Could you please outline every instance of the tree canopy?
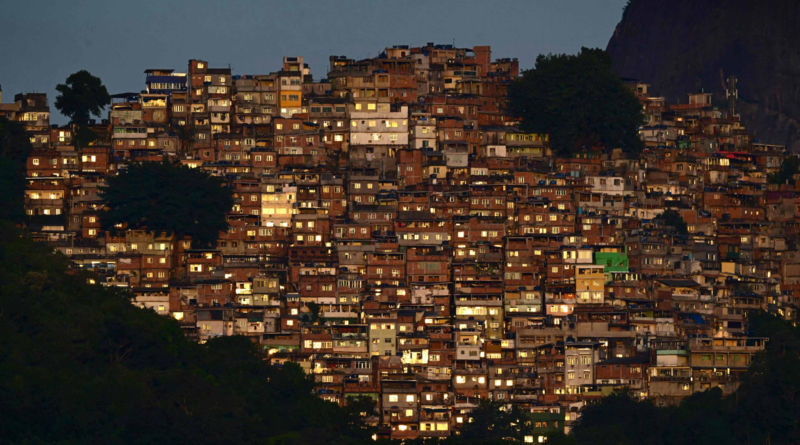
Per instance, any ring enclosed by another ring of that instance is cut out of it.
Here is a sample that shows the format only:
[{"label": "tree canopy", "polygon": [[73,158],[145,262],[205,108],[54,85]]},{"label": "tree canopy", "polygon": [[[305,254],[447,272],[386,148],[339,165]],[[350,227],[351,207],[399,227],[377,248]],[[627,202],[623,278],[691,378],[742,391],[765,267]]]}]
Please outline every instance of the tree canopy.
[{"label": "tree canopy", "polygon": [[189,124],[185,124],[183,125],[179,125],[174,128],[176,135],[180,142],[179,149],[180,152],[183,153],[187,152],[192,143],[194,142],[197,134],[197,129]]},{"label": "tree canopy", "polygon": [[664,225],[672,227],[680,234],[683,235],[688,235],[688,228],[687,224],[681,215],[679,211],[668,209],[663,212],[656,217],[656,219],[664,221]]},{"label": "tree canopy", "polygon": [[576,55],[539,55],[534,69],[525,71],[522,77],[509,86],[509,95],[508,111],[514,116],[522,119],[521,127],[524,131],[549,134],[552,148],[560,155],[568,155],[599,144],[607,148],[622,148],[629,152],[638,152],[643,146],[638,134],[638,129],[644,122],[642,105],[633,93],[611,69],[612,58],[603,50],[584,48]]},{"label": "tree canopy", "polygon": [[250,340],[240,336],[217,339],[201,345],[185,338],[177,322],[131,304],[128,291],[89,284],[90,273],[72,269],[69,259],[34,241],[5,222],[0,227],[0,363],[0,442],[35,444],[219,444],[242,443],[275,444],[335,444],[370,443],[371,430],[358,422],[358,416],[315,396],[312,382],[298,365],[287,364],[281,368],[266,364]]},{"label": "tree canopy", "polygon": [[110,102],[111,98],[100,78],[94,76],[85,69],[72,74],[66,79],[66,83],[57,85],[56,89],[60,94],[56,97],[55,106],[61,113],[70,118],[72,124],[76,125],[75,140],[80,145],[85,145],[92,141],[95,137],[94,133],[87,126],[92,116],[100,117],[103,110]]},{"label": "tree canopy", "polygon": [[796,155],[783,157],[783,161],[781,164],[781,168],[776,172],[769,174],[768,181],[773,184],[794,184],[794,175],[800,173],[800,158]]},{"label": "tree canopy", "polygon": [[500,402],[494,402],[482,399],[477,406],[469,413],[470,421],[465,423],[461,435],[468,443],[485,444],[498,443],[521,443],[526,431],[530,431],[530,424],[522,410],[515,406],[511,409],[503,409],[504,404]]},{"label": "tree canopy", "polygon": [[[650,400],[641,400],[629,390],[620,390],[595,402],[588,402],[572,427],[569,435],[554,433],[547,434],[547,443],[555,445],[678,445],[704,443],[743,445],[748,444],[800,444],[800,328],[766,312],[750,312],[748,316],[749,336],[770,338],[765,351],[756,357],[737,391],[726,398],[718,387],[686,397],[679,406],[658,407]],[[470,421],[464,424],[461,434],[452,436],[442,441],[419,439],[409,442],[415,445],[432,444],[494,445],[523,443],[530,423],[519,410],[501,410],[502,403],[483,400],[469,415]]]},{"label": "tree canopy", "polygon": [[724,398],[719,387],[693,394],[676,407],[657,407],[650,401],[640,401],[626,392],[614,394],[584,408],[578,421],[572,426],[570,438],[574,444],[610,444],[679,445],[693,443],[758,444],[800,444],[800,328],[765,312],[750,312],[748,316],[751,336],[769,338],[765,352],[759,354],[751,365],[739,388],[733,395]]},{"label": "tree canopy", "polygon": [[21,124],[7,120],[5,117],[0,117],[0,220],[7,220],[17,222],[23,221],[25,217],[24,209],[26,166],[27,157],[32,149],[29,138]]},{"label": "tree canopy", "polygon": [[175,234],[179,238],[189,236],[200,245],[211,245],[217,240],[220,232],[227,230],[228,226],[225,215],[233,205],[233,194],[222,178],[212,176],[201,170],[167,162],[147,162],[139,164],[132,164],[118,175],[107,178],[107,186],[101,191],[108,210],[101,215],[102,227],[107,230],[120,223],[127,224],[128,228]]},{"label": "tree canopy", "polygon": [[110,103],[111,98],[101,80],[84,69],[72,74],[66,79],[66,83],[57,85],[56,90],[60,93],[56,98],[55,106],[61,112],[70,118],[73,123],[81,125],[88,124],[92,115],[100,117],[104,107]]}]

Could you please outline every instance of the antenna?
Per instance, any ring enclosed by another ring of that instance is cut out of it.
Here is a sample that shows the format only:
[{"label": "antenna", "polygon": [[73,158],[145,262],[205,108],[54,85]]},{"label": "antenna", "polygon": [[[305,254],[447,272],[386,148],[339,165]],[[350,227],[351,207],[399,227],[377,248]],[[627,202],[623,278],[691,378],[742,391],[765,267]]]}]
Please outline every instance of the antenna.
[{"label": "antenna", "polygon": [[737,85],[738,79],[734,76],[729,76],[727,79],[726,97],[728,98],[729,102],[729,109],[730,117],[733,118],[735,111],[736,100],[738,99],[738,92]]}]

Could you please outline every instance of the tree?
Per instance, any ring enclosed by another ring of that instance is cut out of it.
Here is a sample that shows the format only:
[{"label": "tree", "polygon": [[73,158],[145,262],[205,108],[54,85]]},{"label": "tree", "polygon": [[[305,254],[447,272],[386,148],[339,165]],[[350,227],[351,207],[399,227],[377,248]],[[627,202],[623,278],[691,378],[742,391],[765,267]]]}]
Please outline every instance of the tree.
[{"label": "tree", "polygon": [[91,116],[100,117],[103,110],[110,102],[111,98],[101,80],[84,69],[70,75],[66,80],[66,84],[60,84],[55,88],[60,94],[56,97],[55,106],[61,113],[70,118],[71,122],[75,127],[75,142],[78,147],[88,145],[96,136],[88,127]]},{"label": "tree", "polygon": [[668,410],[656,408],[650,401],[640,401],[627,391],[618,391],[602,399],[599,403],[589,404],[583,408],[580,416],[573,426],[572,433],[580,444],[616,445],[621,444],[661,444],[665,426],[664,417]]},{"label": "tree", "polygon": [[26,187],[26,163],[28,155],[32,149],[29,138],[21,124],[10,121],[0,116],[0,220],[19,222],[23,221],[25,217],[24,208],[24,199]]},{"label": "tree", "polygon": [[475,444],[499,444],[522,443],[525,432],[530,431],[530,422],[522,411],[516,405],[509,409],[501,402],[495,402],[482,398],[476,407],[469,413],[470,419],[464,426],[461,435],[464,439],[464,443]]},{"label": "tree", "polygon": [[4,117],[0,117],[0,157],[8,159],[21,166],[25,166],[29,154],[32,148],[30,144],[30,137],[25,130],[24,126],[18,122],[10,121]]},{"label": "tree", "polygon": [[191,145],[195,140],[197,133],[197,129],[192,126],[188,124],[184,124],[175,127],[175,133],[180,143],[180,153],[186,153]]},{"label": "tree", "polygon": [[281,367],[268,365],[248,337],[236,336],[212,340],[202,345],[187,339],[176,321],[130,304],[131,295],[127,290],[89,284],[90,272],[75,270],[66,256],[52,252],[52,248],[34,241],[8,223],[0,223],[0,369],[0,442],[8,444],[156,444],[305,443],[346,444],[372,443],[367,429],[362,428],[352,414],[316,396],[312,382],[299,365],[288,363]]},{"label": "tree", "polygon": [[748,317],[748,335],[754,337],[769,337],[765,352],[756,356],[735,395],[731,397],[733,403],[731,424],[735,426],[741,443],[764,443],[779,444],[800,443],[800,357],[800,328],[776,316],[762,312],[749,312]]},{"label": "tree", "polygon": [[211,176],[201,170],[167,162],[157,163],[150,162],[139,164],[133,164],[116,176],[107,178],[107,187],[103,188],[102,195],[108,210],[100,216],[103,229],[109,229],[118,224],[126,224],[129,229],[144,229],[157,233],[175,234],[177,239],[189,236],[201,246],[214,245],[221,231],[227,230],[228,226],[225,214],[233,207],[233,194],[221,178]]},{"label": "tree", "polygon": [[794,175],[800,173],[800,158],[796,155],[793,155],[784,157],[779,171],[769,174],[768,181],[772,184],[794,184]]},{"label": "tree", "polygon": [[800,328],[776,316],[763,312],[748,312],[748,337],[769,338],[765,350],[756,356],[734,394],[724,397],[721,388],[714,388],[688,396],[676,407],[657,408],[649,400],[639,401],[627,392],[615,393],[583,408],[580,417],[571,429],[571,438],[578,444],[629,444],[676,445],[700,443],[761,444],[800,444],[800,423],[797,416],[800,411]]},{"label": "tree", "polygon": [[666,226],[674,227],[677,232],[682,235],[688,235],[688,227],[685,221],[679,212],[675,210],[670,209],[663,212],[656,217],[657,220],[662,220]]},{"label": "tree", "polygon": [[377,408],[377,404],[375,400],[368,396],[362,395],[356,396],[347,396],[344,410],[348,418],[348,426],[350,430],[349,436],[360,436],[365,439],[369,439],[374,431],[374,428],[368,426],[365,421],[370,418],[376,418],[379,414]]},{"label": "tree", "polygon": [[623,7],[623,11],[622,20],[624,20],[631,5],[632,1],[633,0],[627,0],[626,4]]},{"label": "tree", "polygon": [[667,428],[665,432],[665,442],[671,444],[708,443],[736,443],[729,401],[724,398],[721,389],[717,387],[705,391],[696,393],[684,399],[678,408],[669,410],[670,415],[667,423],[675,425],[681,425],[683,428]]},{"label": "tree", "polygon": [[638,134],[638,129],[644,122],[642,105],[631,91],[611,69],[612,58],[603,50],[584,48],[576,55],[540,55],[537,59],[535,68],[524,72],[522,77],[510,84],[508,111],[514,116],[522,119],[521,128],[529,132],[550,134],[551,147],[561,155],[568,155],[599,144],[607,148],[622,148],[631,153],[638,152],[643,146]]},{"label": "tree", "polygon": [[306,305],[309,311],[310,312],[300,314],[304,321],[310,324],[317,324],[317,322],[321,322],[320,314],[323,308],[318,304],[314,302],[308,302]]}]

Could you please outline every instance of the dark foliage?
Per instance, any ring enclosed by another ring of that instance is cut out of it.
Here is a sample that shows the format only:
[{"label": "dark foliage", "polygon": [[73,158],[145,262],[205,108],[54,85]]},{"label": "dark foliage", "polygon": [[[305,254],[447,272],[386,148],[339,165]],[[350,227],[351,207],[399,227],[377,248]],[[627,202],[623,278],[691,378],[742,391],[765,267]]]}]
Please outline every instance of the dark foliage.
[{"label": "dark foliage", "polygon": [[55,106],[61,113],[70,118],[71,122],[75,127],[75,141],[78,146],[86,146],[96,138],[95,133],[87,127],[92,116],[100,117],[103,110],[111,101],[110,95],[100,79],[84,69],[72,74],[66,79],[66,83],[57,85],[56,89],[60,94],[56,97]]},{"label": "dark foliage", "polygon": [[213,244],[218,238],[220,232],[228,229],[225,213],[231,210],[233,202],[232,192],[221,178],[212,176],[200,170],[166,162],[161,163],[146,163],[130,165],[127,170],[107,179],[107,187],[103,189],[102,196],[109,210],[102,214],[101,219],[104,229],[108,229],[121,222],[134,229],[145,228],[150,231],[172,233],[176,234],[179,239],[188,235],[201,246]]},{"label": "dark foliage", "polygon": [[664,221],[665,226],[673,227],[679,234],[684,235],[688,235],[688,227],[686,223],[679,212],[675,210],[670,209],[663,212],[656,217],[656,219]]},{"label": "dark foliage", "polygon": [[599,144],[607,148],[622,148],[629,152],[638,152],[643,146],[638,134],[638,127],[643,124],[642,105],[631,91],[611,69],[611,58],[604,50],[584,48],[576,55],[539,55],[535,68],[524,72],[522,77],[510,85],[508,109],[512,115],[522,118],[522,127],[525,131],[550,134],[552,148],[562,156]]},{"label": "dark foliage", "polygon": [[[612,445],[629,443],[650,444],[660,444],[664,433],[662,425],[649,423],[658,413],[656,407],[648,401],[638,401],[625,391],[611,395],[603,399],[602,402],[585,407],[579,420],[573,429],[575,437],[579,443],[595,443],[599,445]],[[624,418],[624,422],[619,419]]]},{"label": "dark foliage", "polygon": [[195,139],[197,135],[197,129],[188,124],[177,126],[174,129],[175,134],[179,140],[180,143],[179,148],[181,153],[187,152],[190,145]]},{"label": "dark foliage", "polygon": [[784,157],[780,170],[776,172],[769,174],[768,179],[771,184],[794,184],[794,175],[800,173],[800,158],[796,155]]},{"label": "dark foliage", "polygon": [[23,206],[26,187],[26,165],[27,157],[31,150],[29,137],[20,123],[8,121],[5,117],[0,117],[0,220],[19,222],[24,221],[25,215]]},{"label": "dark foliage", "polygon": [[800,329],[776,317],[764,313],[750,314],[750,335],[769,338],[766,353],[759,356],[751,365],[746,379],[733,398],[733,420],[736,427],[737,437],[741,443],[762,443],[779,444],[800,443]]},{"label": "dark foliage", "polygon": [[731,396],[723,397],[721,389],[715,388],[688,397],[679,406],[660,408],[647,401],[640,401],[623,392],[607,397],[583,410],[579,421],[573,426],[571,439],[578,445],[585,444],[677,445],[699,443],[754,444],[795,444],[800,442],[800,329],[772,315],[764,313],[750,313],[751,336],[769,337],[766,351],[758,356],[751,366],[739,389]]},{"label": "dark foliage", "polygon": [[305,305],[309,308],[309,312],[301,314],[303,321],[310,324],[316,324],[321,321],[322,321],[320,315],[322,308],[320,305],[314,302],[310,302]]},{"label": "dark foliage", "polygon": [[502,409],[504,403],[481,400],[477,407],[468,416],[472,419],[465,424],[461,434],[468,443],[479,443],[483,444],[500,443],[521,443],[526,431],[530,430],[530,423],[526,418],[524,413],[516,407],[509,410]]},{"label": "dark foliage", "polygon": [[55,89],[60,93],[56,99],[55,105],[58,110],[71,119],[72,123],[83,125],[88,124],[92,115],[99,117],[104,107],[110,103],[111,98],[101,80],[84,69],[70,75],[66,80],[66,84],[59,84]]},{"label": "dark foliage", "polygon": [[[469,419],[465,422],[462,430],[457,434],[444,438],[423,438],[411,441],[406,441],[406,445],[508,445],[524,443],[524,436],[537,435],[532,432],[532,423],[523,410],[518,408],[506,409],[504,402],[485,400],[479,402],[477,407],[468,415]],[[567,444],[569,439],[562,435],[549,437],[548,442]]]},{"label": "dark foliage", "polygon": [[69,269],[69,259],[31,241],[22,233],[3,222],[0,232],[0,362],[0,443],[55,444],[225,444],[236,443],[263,444],[336,444],[367,443],[372,432],[358,424],[348,412],[313,395],[313,384],[298,366],[287,365],[281,369],[265,364],[252,343],[244,337],[228,337],[199,345],[185,339],[177,322],[132,305],[126,292],[88,284],[89,275]]}]

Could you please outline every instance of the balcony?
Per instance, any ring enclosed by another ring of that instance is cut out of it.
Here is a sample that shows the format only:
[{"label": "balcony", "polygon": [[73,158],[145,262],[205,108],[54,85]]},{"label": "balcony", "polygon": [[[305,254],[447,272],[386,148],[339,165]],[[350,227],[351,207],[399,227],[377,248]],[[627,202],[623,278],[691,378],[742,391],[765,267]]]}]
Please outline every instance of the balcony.
[{"label": "balcony", "polygon": [[486,367],[478,367],[476,368],[458,368],[453,371],[453,375],[486,375],[488,371]]},{"label": "balcony", "polygon": [[449,430],[442,431],[426,430],[422,430],[420,431],[419,432],[419,436],[422,437],[447,437],[451,434]]},{"label": "balcony", "polygon": [[146,127],[137,128],[119,127],[115,127],[112,137],[114,139],[146,139],[148,135]]},{"label": "balcony", "polygon": [[369,382],[364,382],[350,383],[346,381],[344,384],[344,393],[376,393],[380,391],[376,383]]},{"label": "balcony", "polygon": [[449,374],[440,373],[439,374],[428,372],[426,373],[417,373],[416,375],[418,379],[421,379],[435,381],[448,381],[453,377]]},{"label": "balcony", "polygon": [[691,382],[692,378],[691,376],[651,376],[649,380],[652,382]]},{"label": "balcony", "polygon": [[48,207],[63,207],[64,203],[63,199],[39,199],[25,198],[25,205],[27,208]]}]

